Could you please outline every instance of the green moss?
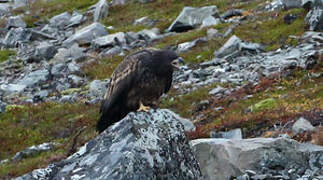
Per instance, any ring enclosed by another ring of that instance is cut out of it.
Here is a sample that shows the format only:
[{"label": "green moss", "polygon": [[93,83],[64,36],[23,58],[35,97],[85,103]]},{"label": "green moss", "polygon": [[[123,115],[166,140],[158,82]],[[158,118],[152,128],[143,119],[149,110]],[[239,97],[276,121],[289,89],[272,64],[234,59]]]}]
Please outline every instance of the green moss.
[{"label": "green moss", "polygon": [[75,93],[80,92],[83,90],[80,88],[69,88],[71,89],[67,89],[61,92],[61,94],[66,95]]},{"label": "green moss", "polygon": [[253,112],[257,112],[265,110],[269,110],[275,108],[277,104],[276,100],[272,98],[268,98],[268,99],[263,100],[257,103],[251,107],[251,109]]},{"label": "green moss", "polygon": [[12,50],[6,49],[2,50],[0,50],[0,62],[4,62],[4,61],[8,60],[9,57],[12,56],[16,55],[16,52]]}]

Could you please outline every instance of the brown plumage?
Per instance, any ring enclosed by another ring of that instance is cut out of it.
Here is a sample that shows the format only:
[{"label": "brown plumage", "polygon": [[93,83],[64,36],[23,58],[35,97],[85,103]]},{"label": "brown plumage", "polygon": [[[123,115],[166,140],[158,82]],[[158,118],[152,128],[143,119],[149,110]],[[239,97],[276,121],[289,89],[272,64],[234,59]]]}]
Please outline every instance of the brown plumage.
[{"label": "brown plumage", "polygon": [[140,103],[146,106],[151,106],[156,107],[160,96],[164,93],[168,92],[171,86],[172,80],[172,76],[174,65],[177,65],[178,61],[178,57],[175,52],[167,50],[144,49],[128,56],[120,63],[111,76],[111,80],[100,109],[101,116],[97,124],[97,129],[100,133],[109,126],[125,117],[130,111],[135,111],[140,107]]}]

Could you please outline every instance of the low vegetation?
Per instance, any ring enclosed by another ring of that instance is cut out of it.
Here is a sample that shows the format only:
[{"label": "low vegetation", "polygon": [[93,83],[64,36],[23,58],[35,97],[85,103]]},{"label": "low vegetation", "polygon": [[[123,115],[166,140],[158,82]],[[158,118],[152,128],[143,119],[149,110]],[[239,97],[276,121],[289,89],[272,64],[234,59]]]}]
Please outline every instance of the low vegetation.
[{"label": "low vegetation", "polygon": [[4,50],[0,50],[0,62],[4,62],[4,61],[8,60],[9,57],[12,56],[16,55],[16,52],[12,50],[6,49],[2,49]]},{"label": "low vegetation", "polygon": [[15,153],[33,145],[37,145],[46,142],[56,142],[61,144],[53,150],[54,151],[43,153],[39,156],[31,157],[18,162],[10,162],[4,165],[1,165],[0,172],[0,179],[19,175],[41,166],[44,166],[52,161],[65,157],[74,152],[76,148],[93,138],[96,134],[94,128],[94,124],[97,122],[99,106],[95,105],[87,105],[79,103],[72,104],[43,103],[38,105],[12,105],[7,107],[6,113],[0,114],[0,159],[12,157]]}]

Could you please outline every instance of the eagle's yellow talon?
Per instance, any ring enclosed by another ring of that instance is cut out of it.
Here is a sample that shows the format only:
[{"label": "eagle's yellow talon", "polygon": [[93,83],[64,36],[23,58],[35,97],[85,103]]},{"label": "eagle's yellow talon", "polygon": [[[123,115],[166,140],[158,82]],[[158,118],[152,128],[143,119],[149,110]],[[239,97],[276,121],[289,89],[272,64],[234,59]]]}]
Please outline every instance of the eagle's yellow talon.
[{"label": "eagle's yellow talon", "polygon": [[136,111],[138,112],[145,111],[143,112],[147,112],[151,109],[150,108],[149,106],[144,106],[140,101],[140,106],[138,110]]}]

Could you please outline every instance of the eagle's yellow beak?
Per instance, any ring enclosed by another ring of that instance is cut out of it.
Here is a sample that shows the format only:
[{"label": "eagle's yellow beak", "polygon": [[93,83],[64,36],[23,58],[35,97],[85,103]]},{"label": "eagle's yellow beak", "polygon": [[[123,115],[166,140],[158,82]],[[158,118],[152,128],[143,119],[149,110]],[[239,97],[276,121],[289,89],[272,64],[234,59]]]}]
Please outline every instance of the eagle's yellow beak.
[{"label": "eagle's yellow beak", "polygon": [[171,64],[173,67],[173,68],[178,70],[179,68],[180,70],[180,65],[184,65],[184,59],[181,57],[176,58],[178,59],[173,60]]}]

